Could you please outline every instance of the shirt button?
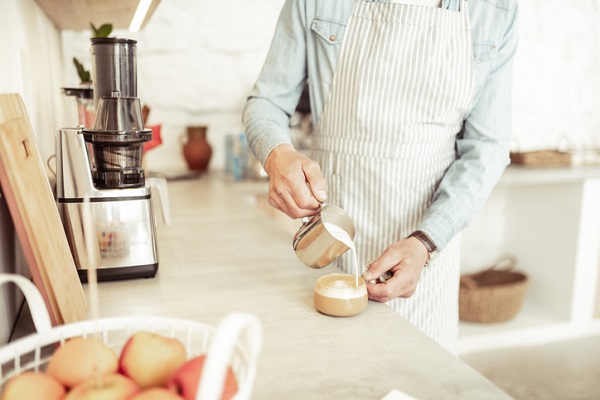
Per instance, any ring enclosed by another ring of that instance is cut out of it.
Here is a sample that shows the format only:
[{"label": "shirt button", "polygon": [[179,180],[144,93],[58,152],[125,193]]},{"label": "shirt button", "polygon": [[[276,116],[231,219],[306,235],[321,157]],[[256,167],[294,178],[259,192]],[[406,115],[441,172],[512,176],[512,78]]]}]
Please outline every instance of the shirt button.
[{"label": "shirt button", "polygon": [[329,41],[333,41],[331,42],[335,41],[336,37],[335,35],[331,35],[329,39],[331,40]]}]

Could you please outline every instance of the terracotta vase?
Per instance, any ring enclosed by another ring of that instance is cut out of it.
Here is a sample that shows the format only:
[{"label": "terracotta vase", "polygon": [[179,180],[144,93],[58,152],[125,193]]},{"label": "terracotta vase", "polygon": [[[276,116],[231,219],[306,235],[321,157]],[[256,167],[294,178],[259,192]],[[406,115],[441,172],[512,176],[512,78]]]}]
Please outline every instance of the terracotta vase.
[{"label": "terracotta vase", "polygon": [[208,142],[206,137],[207,127],[205,126],[191,126],[187,128],[187,137],[183,145],[183,154],[189,169],[196,171],[206,171],[212,155],[212,148]]}]

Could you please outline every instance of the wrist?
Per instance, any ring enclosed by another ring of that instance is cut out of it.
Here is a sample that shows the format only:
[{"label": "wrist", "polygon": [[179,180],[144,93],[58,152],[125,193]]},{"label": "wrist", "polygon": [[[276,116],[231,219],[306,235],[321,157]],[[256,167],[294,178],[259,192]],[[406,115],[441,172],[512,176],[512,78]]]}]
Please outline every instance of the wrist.
[{"label": "wrist", "polygon": [[434,258],[438,251],[438,248],[434,241],[423,231],[418,230],[407,236],[410,238],[414,238],[418,240],[422,243],[426,250],[428,254],[428,258],[425,263],[425,267],[427,267],[432,259]]},{"label": "wrist", "polygon": [[273,147],[267,156],[266,155],[265,161],[263,166],[266,173],[270,175],[271,166],[276,158],[282,153],[291,151],[295,151],[293,145],[288,143],[280,143]]}]

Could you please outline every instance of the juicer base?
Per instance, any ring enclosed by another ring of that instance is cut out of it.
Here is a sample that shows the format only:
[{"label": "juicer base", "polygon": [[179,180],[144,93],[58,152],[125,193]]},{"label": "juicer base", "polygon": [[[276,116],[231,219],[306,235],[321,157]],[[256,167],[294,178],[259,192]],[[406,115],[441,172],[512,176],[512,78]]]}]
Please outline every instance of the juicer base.
[{"label": "juicer base", "polygon": [[[141,278],[154,278],[158,270],[158,263],[155,264],[143,265],[125,267],[105,268],[97,269],[97,276],[98,282],[114,281]],[[77,270],[81,283],[87,283],[88,279],[86,269],[79,269]]]}]

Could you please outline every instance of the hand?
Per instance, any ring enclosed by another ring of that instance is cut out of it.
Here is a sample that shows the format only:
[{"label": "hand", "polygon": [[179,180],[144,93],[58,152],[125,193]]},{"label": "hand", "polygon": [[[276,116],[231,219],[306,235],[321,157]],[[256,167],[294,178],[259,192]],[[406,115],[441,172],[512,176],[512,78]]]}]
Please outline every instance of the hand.
[{"label": "hand", "polygon": [[269,196],[268,200],[270,205],[283,212],[294,219],[315,215],[327,197],[325,180],[317,163],[294,149],[291,144],[282,144],[275,147],[266,159],[264,167],[270,178]]},{"label": "hand", "polygon": [[[412,237],[397,242],[388,247],[379,258],[370,264],[365,272],[362,276],[367,282],[368,298],[380,302],[386,302],[398,297],[407,298],[413,295],[416,289],[423,268],[429,257],[429,253],[425,247],[418,239]],[[393,276],[380,284],[377,280],[387,271],[393,272]],[[378,283],[368,282],[374,281]]]}]

